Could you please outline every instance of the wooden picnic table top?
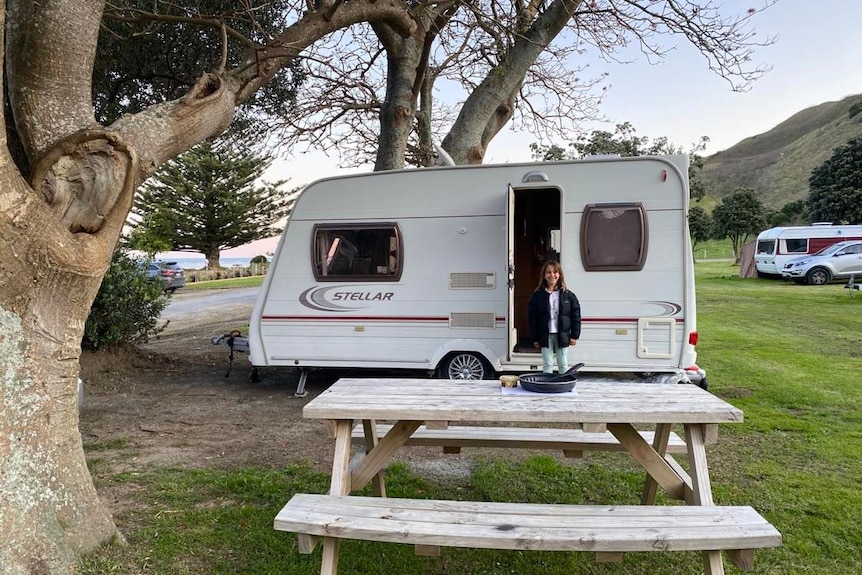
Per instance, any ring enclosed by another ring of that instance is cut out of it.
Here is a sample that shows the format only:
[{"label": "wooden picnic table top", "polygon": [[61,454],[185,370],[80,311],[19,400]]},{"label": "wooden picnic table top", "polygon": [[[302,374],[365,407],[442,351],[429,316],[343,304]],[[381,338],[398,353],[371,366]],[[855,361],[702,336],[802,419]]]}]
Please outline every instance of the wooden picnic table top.
[{"label": "wooden picnic table top", "polygon": [[343,378],[304,406],[303,416],[307,418],[340,420],[349,419],[371,420],[452,421],[530,423],[654,423],[681,424],[740,422],[744,419],[742,411],[705,390],[691,384],[634,384],[630,382],[578,382],[574,394],[534,394],[505,395],[498,380],[464,381],[440,379],[376,378]]}]

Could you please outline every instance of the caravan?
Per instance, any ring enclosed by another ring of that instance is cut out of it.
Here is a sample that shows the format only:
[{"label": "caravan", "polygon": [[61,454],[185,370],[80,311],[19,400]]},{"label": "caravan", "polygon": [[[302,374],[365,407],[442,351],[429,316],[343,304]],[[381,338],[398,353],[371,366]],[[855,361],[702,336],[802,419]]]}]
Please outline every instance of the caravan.
[{"label": "caravan", "polygon": [[809,254],[813,254],[838,242],[849,240],[862,240],[862,225],[834,225],[828,223],[816,223],[810,226],[773,227],[758,234],[754,257],[756,269],[759,277],[771,276],[776,278],[781,277],[782,271],[786,263],[792,259]]},{"label": "caravan", "polygon": [[569,287],[580,297],[584,325],[578,346],[568,348],[570,363],[585,362],[582,371],[664,375],[705,384],[703,371],[695,364],[697,335],[693,261],[687,222],[689,196],[687,156],[606,158],[547,163],[443,167],[362,174],[320,180],[306,187],[296,201],[254,308],[248,336],[252,366],[290,366],[301,370],[330,367],[415,369],[455,379],[488,379],[499,373],[541,369],[541,357],[530,339],[526,308],[545,260],[560,260]]}]

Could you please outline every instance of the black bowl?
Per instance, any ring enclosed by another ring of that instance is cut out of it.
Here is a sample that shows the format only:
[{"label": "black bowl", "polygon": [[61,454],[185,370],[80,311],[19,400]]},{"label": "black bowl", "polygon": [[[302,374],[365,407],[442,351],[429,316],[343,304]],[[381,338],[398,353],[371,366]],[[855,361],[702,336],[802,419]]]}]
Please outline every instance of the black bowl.
[{"label": "black bowl", "polygon": [[533,392],[544,393],[561,393],[570,391],[575,387],[578,375],[576,373],[559,375],[540,372],[523,373],[519,378],[519,383],[523,389]]}]

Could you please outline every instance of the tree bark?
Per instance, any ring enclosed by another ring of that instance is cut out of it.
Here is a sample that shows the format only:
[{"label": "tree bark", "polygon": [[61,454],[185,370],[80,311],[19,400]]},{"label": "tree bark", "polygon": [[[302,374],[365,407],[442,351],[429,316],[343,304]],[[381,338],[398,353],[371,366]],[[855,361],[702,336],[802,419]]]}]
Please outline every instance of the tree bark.
[{"label": "tree bark", "polygon": [[[106,507],[100,502],[88,471],[78,428],[77,397],[80,345],[85,322],[131,206],[134,189],[168,159],[227,129],[237,105],[270,79],[282,65],[325,34],[357,22],[376,19],[389,22],[398,33],[409,35],[415,25],[399,0],[359,0],[322,11],[310,10],[261,55],[236,70],[205,75],[187,96],[123,117],[106,129],[94,121],[90,81],[104,0],[0,0],[0,79],[7,86],[7,104],[0,111],[5,127],[0,151],[0,433],[0,571],[9,575],[74,573],[77,557],[108,541],[122,539]],[[20,140],[26,158],[11,158],[6,132]]]},{"label": "tree bark", "polygon": [[384,46],[387,56],[387,78],[386,97],[380,109],[380,132],[378,140],[378,150],[374,170],[378,171],[404,168],[409,136],[412,131],[417,97],[414,88],[417,76],[423,73],[420,64],[423,47],[421,36],[404,38],[397,35],[385,24],[375,25],[374,29]]},{"label": "tree bark", "polygon": [[519,36],[497,67],[493,69],[467,98],[456,121],[443,141],[442,146],[452,157],[456,164],[479,164],[483,162],[488,144],[512,116],[514,112],[514,101],[528,71],[538,57],[567,24],[582,0],[556,0],[540,14],[526,32]]}]

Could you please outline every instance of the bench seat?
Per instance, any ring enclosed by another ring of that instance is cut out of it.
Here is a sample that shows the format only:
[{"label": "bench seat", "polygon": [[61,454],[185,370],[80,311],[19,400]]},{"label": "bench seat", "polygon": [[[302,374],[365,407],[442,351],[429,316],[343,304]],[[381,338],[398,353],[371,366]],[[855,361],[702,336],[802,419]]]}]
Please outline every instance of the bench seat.
[{"label": "bench seat", "polygon": [[[781,545],[781,534],[751,507],[707,506],[616,506],[507,503],[296,494],[280,511],[273,522],[276,530],[294,532],[304,535],[433,546],[560,551],[585,551],[606,554],[641,551],[685,551],[750,550]],[[300,552],[311,552],[312,547],[300,542]]]},{"label": "bench seat", "polygon": [[[579,429],[499,427],[451,426],[444,429],[427,429],[423,424],[407,441],[405,445],[414,446],[443,446],[446,453],[458,453],[462,447],[506,447],[513,448],[561,450],[568,454],[575,454],[585,451],[626,451],[610,432],[585,432]],[[687,450],[685,441],[675,433],[671,433],[667,449],[668,453],[685,454]],[[364,443],[365,438],[361,422],[354,427],[352,436],[355,443]],[[383,436],[391,429],[390,425],[376,424],[378,438]],[[652,431],[639,432],[648,443],[652,444],[654,435]]]}]

